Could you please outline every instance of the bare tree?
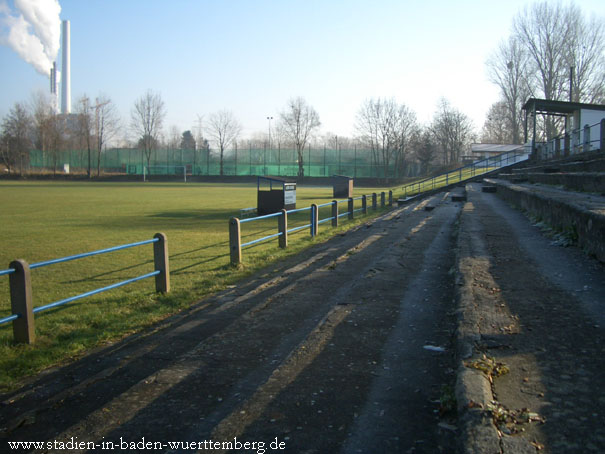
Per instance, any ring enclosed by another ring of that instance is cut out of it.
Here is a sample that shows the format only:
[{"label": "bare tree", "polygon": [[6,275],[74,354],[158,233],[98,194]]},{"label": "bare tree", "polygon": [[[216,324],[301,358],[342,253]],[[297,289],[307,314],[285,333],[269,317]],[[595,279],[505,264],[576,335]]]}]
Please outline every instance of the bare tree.
[{"label": "bare tree", "polygon": [[438,108],[430,128],[436,143],[443,157],[443,162],[445,165],[458,163],[465,147],[469,146],[474,137],[472,121],[466,115],[451,106],[447,100],[442,98],[439,103]]},{"label": "bare tree", "polygon": [[64,150],[66,145],[69,141],[71,139],[67,125],[67,120],[65,116],[54,114],[49,116],[49,124],[48,128],[49,136],[49,149],[48,149],[53,165],[53,175],[56,175],[60,157],[60,153]]},{"label": "bare tree", "polygon": [[77,102],[76,109],[76,113],[78,120],[78,135],[80,142],[80,144],[86,147],[88,160],[87,171],[87,175],[89,179],[92,178],[91,167],[91,152],[93,140],[92,133],[93,124],[91,103],[87,95],[83,95]]},{"label": "bare tree", "polygon": [[[480,139],[482,143],[491,143],[500,144],[519,143],[512,140],[514,133],[511,128],[510,113],[507,103],[503,101],[500,101],[493,104],[489,109],[486,120],[481,131]],[[517,138],[519,138],[518,131],[517,132]]]},{"label": "bare tree", "polygon": [[572,25],[572,39],[568,44],[568,66],[573,68],[574,72],[571,97],[567,94],[571,100],[576,102],[599,103],[605,102],[605,20],[594,16],[588,21],[576,7],[570,6],[569,19]]},{"label": "bare tree", "polygon": [[30,109],[32,113],[34,136],[34,147],[44,153],[48,148],[49,132],[48,134],[49,117],[55,114],[52,103],[48,96],[43,91],[38,91],[33,94],[30,104]]},{"label": "bare tree", "polygon": [[95,99],[94,112],[94,120],[95,146],[97,154],[97,176],[100,176],[101,155],[103,146],[115,136],[119,129],[119,117],[115,106],[109,97],[101,95]]},{"label": "bare tree", "polygon": [[[513,22],[513,28],[515,36],[524,46],[529,56],[529,74],[533,75],[532,88],[539,94],[538,96],[548,100],[561,100],[564,96],[569,73],[569,43],[573,42],[574,27],[573,26],[575,9],[571,4],[568,8],[559,3],[549,3],[545,1],[532,4],[516,16]],[[548,141],[558,133],[553,117],[546,117],[545,122],[545,131]]]},{"label": "bare tree", "polygon": [[2,150],[2,160],[10,173],[14,167],[19,167],[19,173],[23,176],[25,167],[28,163],[28,154],[32,144],[30,136],[32,123],[32,119],[26,107],[21,103],[16,103],[5,117],[2,124],[3,145]]},{"label": "bare tree", "polygon": [[573,37],[573,31],[571,15],[573,11],[573,7],[566,8],[559,3],[549,3],[545,1],[532,4],[516,16],[513,22],[513,29],[517,38],[526,48],[530,58],[536,79],[536,88],[540,89],[544,98],[550,100],[561,99],[564,92],[568,73],[568,47]]},{"label": "bare tree", "polygon": [[225,150],[235,143],[242,129],[241,125],[232,113],[226,110],[223,110],[210,115],[207,123],[208,133],[209,137],[214,141],[219,149],[220,163],[220,176],[224,175],[224,154]]},{"label": "bare tree", "polygon": [[425,175],[429,173],[430,167],[437,156],[438,152],[437,147],[434,142],[433,133],[427,128],[414,134],[413,141],[414,156],[421,163],[421,172]]},{"label": "bare tree", "polygon": [[152,153],[158,144],[165,115],[165,106],[160,94],[149,90],[145,94],[135,101],[131,114],[131,126],[139,138],[139,145],[143,152],[149,168]]},{"label": "bare tree", "polygon": [[298,177],[304,177],[304,150],[313,133],[321,124],[318,113],[302,97],[289,99],[285,110],[280,113],[281,127],[286,136],[292,141],[297,151],[298,165]]},{"label": "bare tree", "polygon": [[508,125],[506,130],[510,131],[510,136],[504,140],[510,143],[520,143],[521,131],[521,113],[523,105],[530,93],[528,69],[528,61],[529,55],[518,38],[513,36],[506,41],[502,41],[497,49],[487,61],[488,73],[491,81],[500,88],[502,99],[502,105]]},{"label": "bare tree", "polygon": [[389,170],[393,164],[399,172],[403,171],[410,142],[412,135],[417,128],[415,114],[403,104],[399,104],[393,99],[378,99],[365,100],[357,115],[356,129],[362,142],[366,143],[370,148],[375,163],[382,165],[384,179],[388,178]]}]

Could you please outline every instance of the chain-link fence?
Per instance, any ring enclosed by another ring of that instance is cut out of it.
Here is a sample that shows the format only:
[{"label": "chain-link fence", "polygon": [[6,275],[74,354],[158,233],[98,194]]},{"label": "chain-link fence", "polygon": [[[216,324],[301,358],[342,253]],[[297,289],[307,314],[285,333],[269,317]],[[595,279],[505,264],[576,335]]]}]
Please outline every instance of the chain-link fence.
[{"label": "chain-link fence", "polygon": [[[99,167],[102,173],[182,175],[184,166],[188,175],[221,175],[221,164],[219,154],[214,150],[170,150],[162,149],[153,151],[148,166],[146,157],[142,151],[138,149],[113,148],[104,150],[101,154]],[[323,177],[337,174],[358,178],[397,178],[418,174],[418,163],[406,161],[391,162],[387,167],[370,149],[332,149],[307,147],[303,153],[304,176]],[[267,175],[296,177],[300,171],[296,149],[268,148],[249,148],[226,150],[223,157],[223,175]],[[55,153],[32,150],[30,154],[30,167],[33,172],[41,169],[63,171],[65,164],[69,165],[70,172],[85,172],[88,167],[88,152],[84,150],[72,150]],[[91,152],[91,168],[95,174],[99,160],[96,152]]]}]

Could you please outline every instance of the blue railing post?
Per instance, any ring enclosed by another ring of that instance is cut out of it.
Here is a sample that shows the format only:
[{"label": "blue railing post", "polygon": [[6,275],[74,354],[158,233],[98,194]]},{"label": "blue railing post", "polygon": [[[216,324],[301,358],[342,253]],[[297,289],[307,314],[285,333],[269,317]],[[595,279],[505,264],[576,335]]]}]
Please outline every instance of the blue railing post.
[{"label": "blue railing post", "polygon": [[155,270],[161,272],[155,276],[155,285],[157,293],[170,293],[170,280],[169,259],[167,237],[164,233],[157,233],[153,236],[159,240],[153,244],[154,254],[154,262]]},{"label": "blue railing post", "polygon": [[8,266],[16,271],[9,276],[9,281],[12,313],[20,316],[13,321],[13,330],[14,340],[18,343],[23,343],[32,344],[35,340],[35,327],[33,309],[33,302],[30,269],[29,264],[23,260],[15,260]]},{"label": "blue railing post", "polygon": [[286,208],[281,210],[282,215],[278,217],[278,229],[281,234],[279,237],[279,248],[287,248],[288,244],[288,231],[287,212]]},{"label": "blue railing post", "polygon": [[354,218],[354,214],[353,210],[354,206],[354,202],[352,197],[349,197],[348,200],[348,219],[351,220]]},{"label": "blue railing post", "polygon": [[600,151],[603,152],[605,151],[605,118],[600,120]]},{"label": "blue railing post", "polygon": [[235,266],[240,264],[242,259],[241,246],[241,234],[240,221],[237,217],[232,217],[229,222],[229,233],[230,255],[230,260],[231,264]]},{"label": "blue railing post", "polygon": [[332,226],[337,228],[338,224],[339,214],[338,201],[334,200],[333,199],[332,206],[332,210],[331,214],[332,218]]}]

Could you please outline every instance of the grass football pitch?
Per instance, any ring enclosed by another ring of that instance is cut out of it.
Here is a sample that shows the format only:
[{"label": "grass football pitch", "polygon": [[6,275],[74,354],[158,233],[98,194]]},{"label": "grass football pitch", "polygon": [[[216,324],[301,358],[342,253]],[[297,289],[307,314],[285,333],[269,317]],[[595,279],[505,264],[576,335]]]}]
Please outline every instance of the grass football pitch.
[{"label": "grass football pitch", "polygon": [[[318,238],[312,241],[306,228],[290,236],[288,250],[279,249],[276,239],[243,249],[244,266],[237,269],[229,266],[228,223],[230,217],[238,216],[241,208],[256,206],[256,184],[47,182],[35,181],[0,181],[0,270],[6,269],[12,260],[23,259],[29,264],[153,238],[156,232],[166,233],[168,240],[172,292],[167,295],[155,295],[153,278],[67,304],[59,308],[36,314],[36,342],[32,345],[16,345],[13,340],[11,323],[0,326],[0,390],[14,388],[22,377],[81,354],[88,349],[135,332],[198,301],[209,293],[222,289],[272,261],[301,250],[359,222],[341,218],[342,227],[332,229],[329,222],[320,225]],[[151,244],[31,270],[34,308],[153,271],[153,250]],[[297,208],[326,203],[332,201],[332,188],[299,187],[297,191]],[[242,224],[242,243],[277,231],[277,219]],[[8,276],[0,276],[0,318],[11,314]],[[289,217],[289,228],[309,223],[309,211]],[[389,189],[364,188],[355,190],[356,196]],[[330,217],[330,206],[320,209],[320,218]],[[346,209],[346,203],[339,206],[342,213]]]}]

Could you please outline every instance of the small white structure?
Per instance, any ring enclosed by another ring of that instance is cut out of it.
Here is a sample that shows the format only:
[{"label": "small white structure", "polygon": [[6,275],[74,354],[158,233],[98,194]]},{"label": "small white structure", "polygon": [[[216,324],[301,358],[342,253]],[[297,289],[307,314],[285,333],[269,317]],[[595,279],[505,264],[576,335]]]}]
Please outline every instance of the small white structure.
[{"label": "small white structure", "polygon": [[[523,105],[525,126],[525,139],[527,146],[531,147],[532,154],[544,158],[553,156],[566,155],[601,149],[602,122],[605,118],[605,105],[578,103],[531,98]],[[565,119],[565,133],[546,142],[536,141],[536,120],[540,116],[561,117]]]},{"label": "small white structure", "polygon": [[472,156],[474,161],[478,160],[485,159],[499,155],[503,153],[509,152],[517,150],[522,151],[525,146],[518,144],[502,144],[480,143],[471,144],[471,150]]}]

